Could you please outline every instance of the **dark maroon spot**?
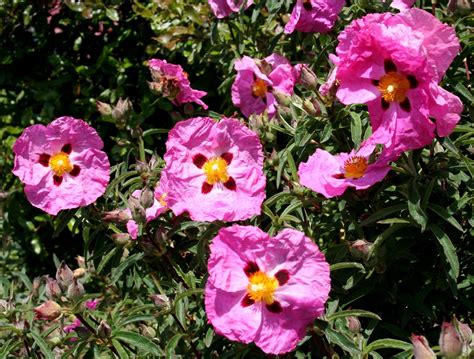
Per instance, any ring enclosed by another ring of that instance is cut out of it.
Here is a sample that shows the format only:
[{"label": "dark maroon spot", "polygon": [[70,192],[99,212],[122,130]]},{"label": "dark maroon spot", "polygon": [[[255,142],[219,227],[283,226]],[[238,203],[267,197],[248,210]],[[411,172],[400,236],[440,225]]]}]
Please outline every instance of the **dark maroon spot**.
[{"label": "dark maroon spot", "polygon": [[72,149],[71,144],[67,143],[69,144],[65,144],[61,149],[61,151],[67,154],[70,154]]},{"label": "dark maroon spot", "polygon": [[383,110],[387,110],[390,106],[390,103],[383,98],[381,100],[381,105]]},{"label": "dark maroon spot", "polygon": [[202,193],[205,194],[209,193],[212,189],[213,187],[214,186],[208,183],[209,182],[204,181],[201,189]]},{"label": "dark maroon spot", "polygon": [[400,101],[400,106],[404,111],[409,112],[410,112],[411,108],[411,105],[409,100],[407,96],[401,103]]},{"label": "dark maroon spot", "polygon": [[62,183],[63,179],[63,177],[61,176],[53,175],[53,181],[54,185],[58,186]]},{"label": "dark maroon spot", "polygon": [[74,165],[72,170],[69,173],[70,175],[75,177],[75,176],[79,175],[80,171],[80,167],[78,165]]},{"label": "dark maroon spot", "polygon": [[247,293],[243,298],[241,302],[241,304],[243,307],[247,307],[254,304],[255,302],[254,300],[250,298],[249,294]]},{"label": "dark maroon spot", "polygon": [[220,157],[226,161],[227,165],[230,165],[232,161],[233,157],[233,154],[228,152],[224,153],[220,156]]},{"label": "dark maroon spot", "polygon": [[371,81],[374,86],[378,86],[379,84],[379,80],[371,80]]},{"label": "dark maroon spot", "polygon": [[262,98],[262,102],[263,101],[266,106],[267,104],[267,100],[266,96],[263,96]]},{"label": "dark maroon spot", "polygon": [[287,283],[289,279],[289,274],[288,270],[282,269],[275,274],[275,278],[277,279],[280,286],[281,286]]},{"label": "dark maroon spot", "polygon": [[334,174],[332,177],[336,179],[343,179],[345,178],[344,175],[345,174],[339,173],[338,174]]},{"label": "dark maroon spot", "polygon": [[406,77],[409,82],[411,90],[412,89],[414,89],[418,87],[418,81],[415,76],[411,75],[407,75]]},{"label": "dark maroon spot", "polygon": [[249,277],[253,274],[259,271],[259,269],[258,265],[254,262],[247,262],[247,263],[243,270],[244,270],[245,274]]},{"label": "dark maroon spot", "polygon": [[303,8],[308,11],[311,11],[312,7],[312,5],[310,1],[308,0],[304,1],[303,2]]},{"label": "dark maroon spot", "polygon": [[229,178],[224,184],[225,187],[230,190],[235,191],[236,189],[236,184],[234,179],[232,178],[234,177],[229,177]]},{"label": "dark maroon spot", "polygon": [[281,304],[277,301],[275,301],[271,304],[267,304],[266,307],[270,312],[277,314],[283,311],[282,310]]},{"label": "dark maroon spot", "polygon": [[194,164],[195,165],[199,168],[202,168],[205,163],[207,162],[207,158],[203,155],[201,154],[197,154],[193,156],[192,160]]},{"label": "dark maroon spot", "polygon": [[44,153],[40,155],[39,158],[38,162],[42,165],[46,167],[49,166],[49,161],[51,156],[47,154]]},{"label": "dark maroon spot", "polygon": [[267,86],[267,91],[271,91],[269,92],[273,91],[273,87],[270,85]]},{"label": "dark maroon spot", "polygon": [[390,59],[386,59],[384,62],[384,69],[386,73],[393,72],[397,72],[397,68],[393,61]]}]

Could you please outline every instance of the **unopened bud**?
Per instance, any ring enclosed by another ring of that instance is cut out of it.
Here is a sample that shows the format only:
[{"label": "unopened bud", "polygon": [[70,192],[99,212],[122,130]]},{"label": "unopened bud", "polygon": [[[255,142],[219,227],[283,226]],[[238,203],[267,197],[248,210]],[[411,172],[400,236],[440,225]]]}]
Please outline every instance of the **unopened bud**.
[{"label": "unopened bud", "polygon": [[441,328],[441,332],[439,340],[440,349],[442,354],[447,358],[456,358],[462,353],[462,349],[463,345],[459,334],[453,324],[454,323],[444,322]]},{"label": "unopened bud", "polygon": [[106,222],[110,222],[119,223],[124,222],[129,220],[130,218],[128,211],[124,210],[120,210],[119,209],[111,211],[107,212],[104,212],[102,219]]},{"label": "unopened bud", "polygon": [[101,113],[101,115],[107,116],[112,114],[112,107],[108,104],[97,100],[96,103],[97,110]]},{"label": "unopened bud", "polygon": [[141,191],[140,198],[140,203],[143,208],[150,208],[154,203],[154,194],[152,190],[150,188],[146,187]]},{"label": "unopened bud", "polygon": [[57,303],[53,301],[50,300],[46,302],[35,308],[34,309],[35,315],[35,319],[46,320],[53,320],[57,318],[61,315],[61,306]]},{"label": "unopened bud", "polygon": [[80,298],[84,293],[84,288],[82,284],[76,279],[74,279],[72,283],[69,286],[67,290],[67,297],[72,300],[74,300]]},{"label": "unopened bud", "polygon": [[354,258],[358,260],[367,260],[370,252],[370,250],[373,244],[365,240],[357,240],[353,242],[351,242],[351,244],[350,251]]},{"label": "unopened bud", "polygon": [[72,271],[67,265],[64,261],[62,261],[58,269],[56,274],[56,278],[57,282],[62,290],[66,290],[73,281],[74,277],[74,275]]},{"label": "unopened bud", "polygon": [[123,124],[127,120],[129,115],[132,110],[132,104],[128,98],[124,99],[120,98],[119,99],[117,103],[113,109],[111,114],[114,119],[119,123]]},{"label": "unopened bud", "polygon": [[129,234],[125,233],[114,233],[116,234],[112,234],[111,236],[115,244],[122,247],[130,243],[131,238]]},{"label": "unopened bud", "polygon": [[73,273],[74,273],[74,278],[81,278],[85,275],[86,271],[84,268],[78,268],[76,269],[75,269]]},{"label": "unopened bud", "polygon": [[99,325],[97,329],[97,333],[99,337],[104,338],[108,338],[110,337],[112,332],[111,328],[105,320],[102,320]]},{"label": "unopened bud", "polygon": [[45,287],[46,295],[50,300],[53,299],[58,298],[61,296],[62,292],[58,284],[58,283],[55,279],[48,277],[46,277],[46,285]]},{"label": "unopened bud", "polygon": [[432,349],[431,349],[427,340],[424,336],[412,334],[410,338],[411,341],[413,345],[413,354],[415,359],[436,359],[436,356]]},{"label": "unopened bud", "polygon": [[310,90],[315,90],[317,87],[317,78],[314,72],[308,67],[302,64],[301,69],[301,84],[306,88]]},{"label": "unopened bud", "polygon": [[271,92],[274,96],[279,105],[289,107],[291,103],[291,96],[281,90],[275,89]]},{"label": "unopened bud", "polygon": [[77,263],[80,268],[85,268],[85,258],[83,256],[79,256],[79,254],[76,258]]},{"label": "unopened bud", "polygon": [[149,326],[142,324],[139,325],[139,326],[141,334],[149,338],[156,338],[156,333],[155,329]]},{"label": "unopened bud", "polygon": [[347,320],[347,325],[349,330],[353,333],[359,333],[361,328],[361,324],[358,318],[354,316],[351,316],[346,318]]},{"label": "unopened bud", "polygon": [[157,307],[161,307],[169,305],[170,301],[168,297],[165,295],[157,294],[153,294],[150,296],[154,303]]},{"label": "unopened bud", "polygon": [[448,9],[449,11],[458,13],[462,15],[466,15],[470,13],[474,8],[474,3],[473,5],[472,0],[449,0],[448,5]]},{"label": "unopened bud", "polygon": [[146,213],[145,209],[141,206],[140,199],[135,197],[131,195],[128,200],[128,204],[131,212],[132,213],[132,217],[136,222],[140,223],[144,222],[144,221],[146,217]]},{"label": "unopened bud", "polygon": [[321,113],[319,105],[308,98],[306,98],[303,102],[303,108],[308,114],[312,116],[316,116]]}]

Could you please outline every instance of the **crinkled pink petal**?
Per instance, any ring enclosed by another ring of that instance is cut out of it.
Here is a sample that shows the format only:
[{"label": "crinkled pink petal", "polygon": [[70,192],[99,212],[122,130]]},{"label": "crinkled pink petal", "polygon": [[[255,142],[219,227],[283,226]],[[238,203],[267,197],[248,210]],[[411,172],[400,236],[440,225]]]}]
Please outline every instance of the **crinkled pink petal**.
[{"label": "crinkled pink petal", "polygon": [[332,29],[340,11],[345,4],[344,0],[310,0],[311,9],[308,9],[303,6],[303,0],[297,0],[296,4],[291,15],[290,20],[286,25],[284,31],[286,33],[291,33],[295,30],[303,32],[318,32],[325,33]]},{"label": "crinkled pink petal", "polygon": [[430,88],[430,116],[436,119],[436,127],[438,135],[442,137],[447,136],[454,130],[454,128],[460,119],[460,114],[463,109],[463,105],[460,99],[453,94],[443,89],[434,83],[430,83]]},{"label": "crinkled pink petal", "polygon": [[137,239],[138,235],[138,225],[136,221],[132,219],[128,221],[127,221],[126,225],[127,229],[127,231],[132,239],[135,240]]},{"label": "crinkled pink petal", "polygon": [[[170,131],[167,143],[167,151],[164,157],[167,164],[164,172],[168,182],[169,193],[167,199],[168,205],[176,215],[187,211],[193,220],[210,221],[218,220],[233,221],[246,219],[261,213],[261,204],[265,196],[265,177],[262,170],[263,162],[262,148],[257,135],[235,119],[224,119],[217,123],[211,119],[199,117],[180,122]],[[202,187],[206,180],[206,176],[202,168],[198,168],[193,162],[193,156],[199,154],[204,156],[208,159],[222,155],[224,153],[231,153],[233,157],[232,161],[227,167],[227,172],[234,180],[236,184],[235,190],[226,189],[221,182],[214,184],[210,193],[202,193]],[[223,134],[227,134],[228,142],[222,142]]]},{"label": "crinkled pink petal", "polygon": [[402,11],[406,10],[412,7],[415,2],[415,0],[393,0],[390,5],[391,7],[399,10]]},{"label": "crinkled pink petal", "polygon": [[245,8],[246,9],[253,4],[253,0],[237,0],[239,1],[229,0],[207,0],[215,16],[220,19],[224,18],[228,16],[233,12],[239,12],[244,2],[246,1]]},{"label": "crinkled pink petal", "polygon": [[380,96],[380,92],[377,87],[372,84],[370,80],[357,78],[352,80],[348,79],[342,81],[337,91],[337,96],[340,101],[344,104],[362,103],[366,103],[375,99]]}]

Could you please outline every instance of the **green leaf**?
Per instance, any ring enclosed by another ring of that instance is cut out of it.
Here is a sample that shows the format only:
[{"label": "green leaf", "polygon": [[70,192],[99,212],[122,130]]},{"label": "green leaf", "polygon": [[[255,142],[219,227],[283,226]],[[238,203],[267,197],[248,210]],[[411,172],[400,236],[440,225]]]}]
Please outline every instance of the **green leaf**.
[{"label": "green leaf", "polygon": [[352,316],[359,317],[365,317],[374,319],[378,320],[382,319],[376,314],[369,311],[361,310],[353,309],[355,310],[348,310],[337,312],[335,313],[330,315],[326,318],[329,322],[339,318],[343,318]]},{"label": "green leaf", "polygon": [[119,15],[117,11],[117,10],[111,8],[107,8],[106,11],[106,15],[110,20],[115,21],[119,21]]},{"label": "green leaf", "polygon": [[454,245],[453,244],[447,234],[443,231],[434,223],[430,223],[430,229],[433,233],[437,239],[443,250],[444,256],[449,264],[450,266],[448,273],[452,279],[456,282],[459,275],[460,265],[459,267],[459,262]]},{"label": "green leaf", "polygon": [[99,264],[97,268],[97,273],[101,273],[104,268],[106,265],[110,260],[117,252],[120,248],[118,247],[114,247],[107,255],[103,257]]},{"label": "green leaf", "polygon": [[142,253],[137,253],[130,256],[120,263],[119,266],[112,271],[111,284],[113,284],[119,280],[126,269],[134,264],[144,256],[144,254]]},{"label": "green leaf", "polygon": [[361,263],[355,262],[339,262],[341,263],[337,263],[330,265],[330,270],[331,272],[342,269],[355,268],[365,272],[365,268]]},{"label": "green leaf", "polygon": [[129,357],[126,351],[117,339],[112,339],[112,343],[118,354],[120,359],[128,359]]},{"label": "green leaf", "polygon": [[364,220],[359,223],[363,226],[364,226],[377,221],[385,217],[394,213],[399,212],[408,208],[406,204],[400,204],[396,205],[384,208],[378,211]]},{"label": "green leaf", "polygon": [[118,331],[113,333],[113,339],[118,339],[127,343],[135,346],[141,350],[153,355],[158,356],[163,356],[164,354],[162,350],[159,346],[149,339],[137,333],[124,331]]},{"label": "green leaf", "polygon": [[340,347],[353,355],[360,355],[360,352],[361,353],[359,349],[348,337],[341,333],[336,331],[331,328],[326,328],[325,333],[326,337],[330,343],[340,346]]},{"label": "green leaf", "polygon": [[354,144],[354,148],[356,148],[360,145],[361,141],[362,131],[362,124],[360,116],[360,114],[354,112],[350,112],[351,118],[352,118],[351,123],[351,137],[352,141]]},{"label": "green leaf", "polygon": [[187,336],[187,335],[182,333],[178,333],[171,338],[167,344],[165,350],[166,354],[166,358],[173,358],[175,357],[175,353],[174,352],[177,345],[181,339]]},{"label": "green leaf", "polygon": [[408,185],[408,208],[411,216],[421,227],[422,233],[426,228],[428,220],[426,213],[422,209],[420,205],[420,196],[418,191],[416,187],[416,182],[413,180],[411,180]]},{"label": "green leaf", "polygon": [[443,219],[457,229],[462,232],[464,232],[463,228],[462,227],[459,223],[445,208],[435,204],[431,204],[431,205],[427,207],[437,214]]},{"label": "green leaf", "polygon": [[53,353],[46,342],[37,331],[31,330],[30,333],[33,338],[35,342],[38,346],[45,357],[47,359],[54,359],[55,357]]},{"label": "green leaf", "polygon": [[181,293],[176,296],[173,302],[175,304],[184,298],[193,295],[200,295],[203,293],[203,289],[201,288],[197,288],[195,289],[190,289],[185,291]]},{"label": "green leaf", "polygon": [[364,351],[364,355],[368,355],[370,352],[375,351],[382,349],[395,349],[408,350],[412,349],[412,344],[403,341],[392,339],[390,339],[386,338],[388,339],[383,339],[377,340],[373,342],[366,347]]}]

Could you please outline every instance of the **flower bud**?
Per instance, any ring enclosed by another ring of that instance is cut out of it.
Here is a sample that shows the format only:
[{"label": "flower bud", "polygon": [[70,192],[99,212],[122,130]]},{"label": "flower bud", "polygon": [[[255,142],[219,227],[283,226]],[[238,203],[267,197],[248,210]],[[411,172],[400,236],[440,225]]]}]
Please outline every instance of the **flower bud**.
[{"label": "flower bud", "polygon": [[80,268],[84,268],[86,267],[85,264],[85,258],[82,256],[77,256],[76,259],[77,263]]},{"label": "flower bud", "polygon": [[104,212],[102,219],[106,222],[110,222],[119,223],[124,222],[129,220],[130,218],[128,212],[129,211],[116,209],[112,211]]},{"label": "flower bud", "polygon": [[46,291],[46,295],[50,300],[61,297],[62,292],[57,282],[55,279],[48,277],[46,277],[46,285],[45,289]]},{"label": "flower bud", "polygon": [[119,99],[117,103],[113,109],[111,113],[112,117],[119,123],[122,125],[125,124],[126,120],[128,119],[129,115],[132,110],[132,104],[128,98],[124,99],[120,98]]},{"label": "flower bud", "polygon": [[428,342],[424,336],[412,334],[410,338],[411,341],[413,345],[413,354],[415,359],[436,359],[436,355],[430,347]]},{"label": "flower bud", "polygon": [[105,115],[105,116],[113,114],[112,113],[112,107],[108,104],[97,100],[96,103],[97,110],[102,114],[100,115]]},{"label": "flower bud", "polygon": [[279,105],[289,107],[291,103],[291,96],[281,90],[275,89],[271,92],[274,96]]},{"label": "flower bud", "polygon": [[101,321],[97,329],[97,333],[99,337],[104,338],[108,338],[111,336],[111,332],[112,332],[111,328],[107,323],[105,320],[101,320]]},{"label": "flower bud", "polygon": [[156,333],[155,329],[149,326],[143,324],[139,324],[140,331],[143,336],[150,338],[156,338]]},{"label": "flower bud", "polygon": [[76,269],[75,269],[73,273],[74,273],[74,278],[81,278],[85,275],[86,271],[84,268],[78,268]]},{"label": "flower bud", "polygon": [[309,115],[314,116],[315,116],[321,113],[319,105],[315,102],[311,101],[311,99],[307,98],[303,101],[303,108]]},{"label": "flower bud", "polygon": [[463,345],[459,334],[453,324],[454,323],[444,322],[441,328],[441,332],[439,340],[440,349],[442,354],[447,358],[456,358],[462,353],[462,349]]},{"label": "flower bud", "polygon": [[57,303],[51,300],[48,301],[35,308],[34,309],[35,315],[35,319],[44,320],[53,320],[57,318],[61,315],[61,306]]},{"label": "flower bud", "polygon": [[301,84],[306,88],[310,90],[315,90],[317,87],[317,78],[315,74],[308,66],[302,64],[301,69]]},{"label": "flower bud", "polygon": [[161,307],[168,306],[170,302],[168,297],[166,295],[156,294],[155,294],[150,295],[150,296],[154,303],[157,307]]},{"label": "flower bud", "polygon": [[131,238],[129,234],[125,233],[116,233],[111,235],[112,239],[116,245],[121,246],[121,247],[126,245],[130,243]]},{"label": "flower bud", "polygon": [[448,5],[448,10],[452,12],[456,12],[462,15],[466,15],[470,13],[474,8],[474,4],[469,0],[449,0]]},{"label": "flower bud", "polygon": [[143,208],[150,208],[154,203],[154,194],[153,192],[150,188],[146,187],[141,191],[140,198],[140,203]]},{"label": "flower bud", "polygon": [[353,316],[351,316],[346,318],[347,320],[347,325],[349,330],[353,333],[359,333],[361,328],[361,324],[357,317]]},{"label": "flower bud", "polygon": [[367,260],[370,252],[370,250],[373,245],[373,244],[365,240],[357,240],[353,242],[351,242],[351,244],[350,251],[353,257],[358,260]]},{"label": "flower bud", "polygon": [[80,297],[84,294],[84,288],[82,284],[78,280],[74,278],[73,282],[70,284],[67,290],[67,294],[66,294],[69,299],[74,300]]},{"label": "flower bud", "polygon": [[56,274],[56,278],[57,282],[62,290],[66,290],[72,282],[74,278],[74,275],[72,271],[67,265],[64,261],[63,261],[58,269]]}]

